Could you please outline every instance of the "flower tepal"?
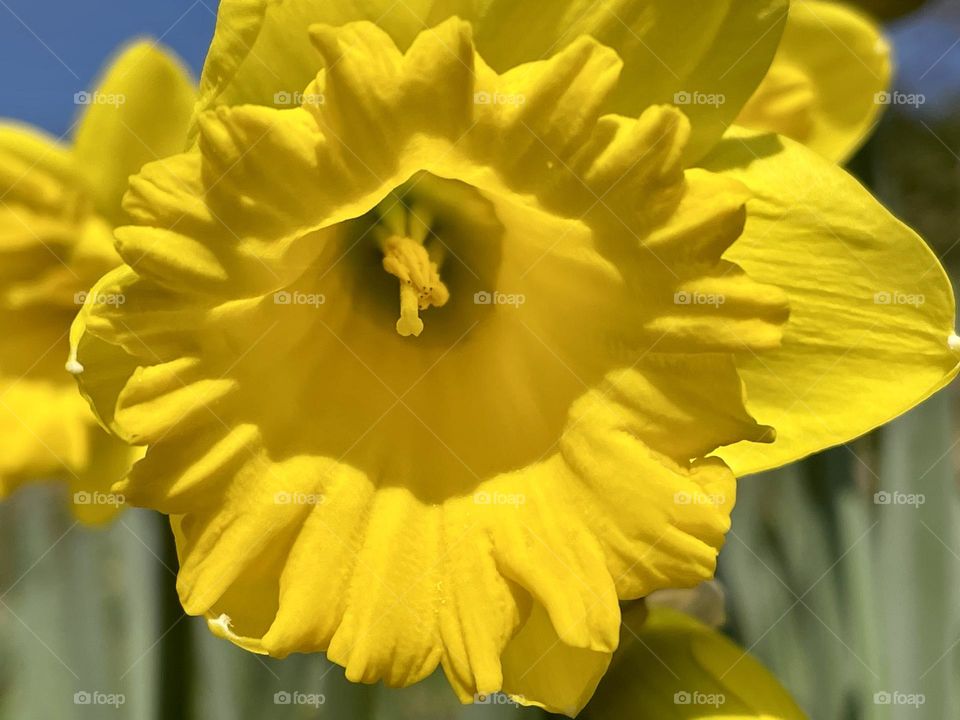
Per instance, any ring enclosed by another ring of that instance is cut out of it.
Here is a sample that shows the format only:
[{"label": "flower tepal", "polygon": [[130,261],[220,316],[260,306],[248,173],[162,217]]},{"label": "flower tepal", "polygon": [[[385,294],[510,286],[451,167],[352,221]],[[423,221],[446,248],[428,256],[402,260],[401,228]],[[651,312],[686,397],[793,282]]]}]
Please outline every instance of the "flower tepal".
[{"label": "flower tepal", "polygon": [[[757,283],[721,256],[743,231],[747,191],[739,182],[681,165],[690,124],[677,109],[654,106],[637,119],[600,113],[620,74],[617,53],[584,37],[549,59],[496,73],[477,55],[469,24],[454,18],[421,33],[405,54],[370,22],[311,29],[321,69],[299,108],[221,107],[200,117],[198,145],[188,153],[149,166],[133,181],[124,205],[136,224],[118,230],[118,249],[128,265],[104,277],[96,291],[124,290],[123,307],[87,306],[73,330],[73,351],[85,392],[115,432],[150,449],[122,486],[128,501],[175,514],[182,565],[178,588],[187,611],[215,620],[214,631],[258,653],[325,651],[353,680],[405,685],[424,678],[440,663],[461,699],[501,690],[573,714],[589,696],[618,641],[619,599],[641,597],[660,587],[692,585],[712,575],[734,497],[733,475],[712,453],[720,445],[774,438],[745,411],[734,356],[777,348],[788,310],[781,290]],[[564,697],[537,686],[536,655],[576,655],[584,686]]]},{"label": "flower tepal", "polygon": [[82,108],[69,146],[26,126],[0,122],[0,317],[8,331],[0,340],[0,500],[25,483],[58,478],[69,483],[72,510],[80,522],[99,523],[114,517],[123,497],[109,491],[111,483],[126,472],[136,452],[102,432],[63,366],[69,328],[81,304],[123,303],[123,296],[90,295],[89,287],[104,273],[122,262],[113,247],[112,229],[121,220],[121,199],[129,176],[148,161],[183,149],[196,96],[188,76],[177,59],[155,43],[133,42],[116,55],[94,91],[77,93],[75,100]]}]

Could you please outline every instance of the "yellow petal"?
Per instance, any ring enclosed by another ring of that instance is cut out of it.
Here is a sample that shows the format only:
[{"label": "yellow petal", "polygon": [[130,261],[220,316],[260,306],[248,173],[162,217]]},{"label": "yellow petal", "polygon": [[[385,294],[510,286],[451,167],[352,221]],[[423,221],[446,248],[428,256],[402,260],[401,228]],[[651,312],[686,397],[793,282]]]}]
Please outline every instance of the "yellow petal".
[{"label": "yellow petal", "polygon": [[[743,229],[746,187],[714,173],[682,167],[691,124],[676,108],[656,106],[634,119],[601,114],[622,67],[616,52],[582,37],[552,57],[497,73],[476,53],[470,25],[453,18],[419,34],[405,54],[374,23],[311,27],[311,37],[326,67],[310,83],[298,108],[220,107],[201,116],[196,147],[170,160],[149,165],[132,183],[124,204],[136,224],[117,230],[118,248],[128,265],[105,276],[94,290],[126,298],[122,305],[86,304],[72,331],[74,368],[103,421],[122,437],[151,445],[119,490],[134,503],[179,516],[180,596],[188,613],[206,616],[217,633],[251,650],[276,655],[324,650],[355,681],[408,685],[442,665],[462,700],[507,688],[532,703],[570,710],[582,704],[619,636],[619,599],[643,596],[661,587],[694,585],[712,575],[734,498],[733,475],[711,452],[720,444],[773,439],[746,411],[733,355],[777,348],[786,311],[783,291],[754,282],[722,256]],[[536,674],[521,682],[510,643],[527,653],[554,638],[564,645],[549,666],[570,661],[580,679],[561,685]],[[420,272],[413,308],[425,314],[419,337],[395,331],[403,285]],[[450,297],[432,303],[438,275]]]},{"label": "yellow petal", "polygon": [[94,426],[88,408],[78,400],[75,388],[68,384],[57,384],[39,381],[0,379],[0,498],[4,498],[25,482],[40,477],[63,477],[76,472],[85,465],[88,458],[88,433]]},{"label": "yellow petal", "polygon": [[[545,4],[495,0],[477,16],[467,16],[477,27],[478,48],[495,69],[502,69],[539,58],[586,34],[615,49],[625,62],[622,78],[606,109],[635,118],[652,104],[677,103],[691,121],[692,133],[686,151],[688,159],[697,159],[716,142],[761,81],[773,57],[786,17],[788,3],[778,0],[706,0],[690,4],[669,0],[617,0],[599,3],[594,0],[567,0]],[[698,102],[701,96],[716,96],[717,102]]]},{"label": "yellow petal", "polygon": [[520,705],[541,707],[550,712],[576,717],[593,695],[597,686],[610,664],[612,654],[567,646],[558,636],[542,606],[534,604],[528,619],[506,648],[502,657],[503,669],[503,691]]},{"label": "yellow petal", "polygon": [[706,166],[740,180],[754,191],[744,234],[727,255],[757,279],[780,286],[788,295],[792,314],[780,349],[766,354],[740,356],[737,364],[746,386],[749,410],[761,421],[777,427],[777,442],[766,446],[739,444],[718,452],[739,475],[775,467],[856,437],[898,416],[942,387],[957,374],[954,297],[951,285],[936,256],[914,232],[897,220],[850,175],[793,141],[743,132],[729,138],[709,157]]},{"label": "yellow petal", "polygon": [[[0,456],[0,495],[4,496],[24,482],[41,479],[65,480],[69,487],[72,511],[81,522],[100,523],[112,517],[124,502],[110,487],[128,471],[136,452],[102,432],[82,399],[78,402],[75,383],[63,367],[71,321],[87,297],[92,304],[122,302],[122,297],[90,295],[87,291],[95,279],[121,261],[113,248],[112,227],[101,211],[120,217],[119,200],[127,179],[118,175],[138,171],[139,165],[123,165],[123,154],[144,158],[143,150],[111,142],[131,123],[147,146],[168,153],[182,148],[190,108],[177,94],[180,85],[163,80],[172,66],[156,52],[145,47],[128,51],[98,94],[93,95],[77,153],[32,130],[12,125],[0,126],[0,304],[0,323],[6,328],[16,328],[0,341]],[[147,108],[152,92],[170,93]],[[118,93],[128,92],[130,104],[121,106]],[[110,166],[117,172],[117,177],[97,172]],[[117,106],[99,104],[112,94]],[[119,77],[123,68],[133,72],[129,80]],[[109,122],[102,113],[114,113]],[[141,125],[148,116],[150,127]],[[162,125],[166,116],[172,125]]]},{"label": "yellow petal", "polygon": [[67,341],[66,333],[78,306],[76,294],[84,289],[75,266],[75,246],[80,238],[97,238],[93,244],[109,245],[107,229],[91,215],[69,152],[46,135],[14,124],[0,126],[0,273],[0,323],[8,330],[0,345],[0,496],[5,496],[25,481],[43,477],[66,477],[82,468],[88,459],[87,437],[94,426],[89,410],[77,402],[75,387],[61,367]]},{"label": "yellow petal", "polygon": [[425,26],[455,13],[441,16],[431,10],[434,5],[451,4],[446,0],[406,0],[402,5],[384,0],[283,0],[277,3],[266,0],[228,0],[219,4],[216,28],[201,76],[199,110],[204,110],[219,104],[252,103],[289,106],[299,103],[298,95],[318,71],[317,58],[311,47],[308,26],[319,23],[337,26],[360,20],[372,21],[389,33],[405,49]]},{"label": "yellow petal", "polygon": [[2,123],[0,127],[0,188],[3,194],[3,202],[0,206],[0,253],[4,254],[0,267],[0,289],[7,304],[28,305],[21,291],[27,280],[34,282],[37,277],[62,267],[57,258],[66,257],[90,212],[80,187],[79,175],[68,149],[43,133],[24,126]]},{"label": "yellow petal", "polygon": [[671,0],[617,0],[601,3],[590,0],[555,0],[545,4],[498,0],[417,0],[400,4],[384,0],[353,1],[341,0],[226,0],[220,4],[217,28],[202,76],[200,110],[219,104],[251,103],[286,106],[299,103],[303,89],[317,70],[317,61],[308,44],[306,30],[313,22],[338,26],[351,21],[369,20],[386,30],[403,50],[408,47],[418,32],[456,14],[474,25],[478,49],[494,69],[502,72],[517,65],[547,57],[586,34],[615,49],[626,64],[622,80],[606,109],[636,118],[649,105],[671,103],[684,95],[719,97],[719,102],[681,102],[693,125],[693,135],[687,151],[690,160],[701,156],[723,133],[762,80],[774,54],[786,18],[787,0],[701,0],[691,6]]},{"label": "yellow petal", "polygon": [[841,3],[818,0],[797,0],[791,4],[786,30],[769,74],[739,116],[737,123],[748,128],[781,134],[804,144],[833,161],[843,163],[860,147],[873,129],[885,104],[890,102],[891,49],[876,23],[860,12]]},{"label": "yellow petal", "polygon": [[642,717],[660,720],[702,720],[715,717],[727,720],[806,720],[806,716],[776,678],[745,650],[737,646],[719,632],[682,613],[666,608],[652,608],[646,621],[642,626],[627,613],[623,642],[608,673],[581,717],[587,719]]},{"label": "yellow petal", "polygon": [[182,63],[168,51],[150,41],[138,41],[121,51],[106,72],[96,90],[83,94],[84,111],[76,133],[75,149],[78,170],[82,173],[99,212],[110,222],[117,223],[124,219],[119,205],[130,177],[146,163],[182,151],[187,142],[187,132],[196,97],[194,85]]}]

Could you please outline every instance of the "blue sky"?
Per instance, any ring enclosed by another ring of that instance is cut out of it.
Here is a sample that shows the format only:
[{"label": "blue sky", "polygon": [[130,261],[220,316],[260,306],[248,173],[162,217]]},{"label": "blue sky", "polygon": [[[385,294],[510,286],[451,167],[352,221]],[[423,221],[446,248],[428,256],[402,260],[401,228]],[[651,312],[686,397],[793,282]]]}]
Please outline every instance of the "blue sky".
[{"label": "blue sky", "polygon": [[123,42],[138,36],[149,36],[174,49],[198,75],[213,31],[218,0],[0,0],[0,117],[13,118],[39,126],[57,135],[63,134],[70,126],[76,110],[73,101],[73,93],[91,87],[103,66]]},{"label": "blue sky", "polygon": [[[218,0],[0,0],[0,117],[16,118],[61,136],[70,126],[76,112],[72,97],[78,90],[91,89],[100,70],[121,44],[137,36],[150,36],[173,48],[198,75],[214,26]],[[960,9],[956,0],[930,1],[927,13],[899,22],[891,29],[900,67],[898,84],[903,90],[925,93],[927,100],[924,112],[940,115],[953,113],[960,102]]]}]

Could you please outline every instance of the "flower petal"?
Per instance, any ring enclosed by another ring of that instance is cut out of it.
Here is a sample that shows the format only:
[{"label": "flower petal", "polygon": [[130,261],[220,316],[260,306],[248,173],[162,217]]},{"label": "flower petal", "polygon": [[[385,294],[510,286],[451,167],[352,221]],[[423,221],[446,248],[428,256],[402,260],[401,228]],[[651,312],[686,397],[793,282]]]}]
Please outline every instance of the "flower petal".
[{"label": "flower petal", "polygon": [[[91,213],[82,191],[80,179],[69,150],[48,136],[25,126],[3,123],[0,127],[0,192],[3,198],[0,211],[0,308],[11,310],[54,304],[62,308],[74,306],[73,291],[65,291],[77,282],[76,271],[71,272],[68,264],[78,239],[84,236]],[[10,367],[8,362],[0,362],[0,367]],[[104,228],[101,237],[110,233]]]},{"label": "flower petal", "polygon": [[69,385],[27,380],[13,381],[0,381],[0,498],[4,498],[25,482],[40,477],[75,472],[86,463],[88,457],[87,436],[94,426],[88,408],[78,401],[75,389]]},{"label": "flower petal", "polygon": [[660,720],[692,720],[715,716],[730,720],[806,720],[806,716],[776,678],[745,650],[741,649],[719,632],[682,613],[666,608],[651,608],[646,622],[640,625],[630,613],[625,618],[626,633],[611,667],[582,716],[588,720],[595,718],[648,717]]},{"label": "flower petal", "polygon": [[770,72],[737,119],[737,124],[756,130],[779,133],[802,143],[837,163],[844,163],[864,142],[877,122],[891,83],[891,49],[879,27],[866,15],[841,3],[818,0],[796,0],[791,5],[786,29]]},{"label": "flower petal", "polygon": [[753,190],[745,233],[727,255],[758,280],[778,285],[788,294],[792,314],[780,349],[766,354],[739,356],[738,367],[747,389],[748,407],[757,418],[777,428],[777,442],[763,446],[739,444],[717,452],[740,475],[775,467],[856,437],[896,417],[944,386],[957,374],[958,356],[953,344],[955,309],[952,287],[936,256],[914,232],[897,220],[852,177],[803,146],[786,139],[741,132],[726,139],[705,163],[706,167],[738,179]]},{"label": "flower petal", "polygon": [[[136,452],[97,429],[95,418],[76,393],[76,385],[63,368],[70,324],[95,279],[121,261],[113,248],[112,228],[96,209],[90,182],[108,182],[108,178],[85,173],[90,169],[83,156],[35,131],[13,125],[0,126],[0,324],[15,329],[0,341],[0,495],[4,496],[25,481],[44,479],[66,480],[73,498],[72,510],[79,521],[92,524],[107,521],[122,507],[122,498],[108,493],[111,485],[128,471]],[[95,104],[88,115],[89,129],[82,132],[88,145],[124,152],[106,145],[107,138],[97,134],[112,131],[96,118],[103,109]],[[143,55],[149,67],[153,57],[152,51],[128,52],[126,64]],[[179,136],[184,139],[189,107],[180,107]],[[124,86],[116,81],[104,87],[106,92],[116,92]],[[119,216],[119,186],[113,199],[115,216]],[[129,82],[135,94],[147,90]],[[138,170],[138,166],[125,168],[127,173]]]},{"label": "flower petal", "polygon": [[688,159],[696,160],[716,142],[761,81],[775,53],[786,18],[788,3],[780,0],[701,0],[693,4],[664,0],[617,0],[600,4],[592,0],[566,0],[544,4],[494,0],[477,17],[467,16],[477,26],[478,48],[495,69],[504,69],[545,56],[585,34],[617,50],[624,62],[624,73],[607,109],[634,118],[653,105],[677,102],[678,95],[700,93],[722,96],[722,102],[684,104],[682,109],[691,121],[692,133],[686,151]]},{"label": "flower petal", "polygon": [[568,646],[559,638],[542,606],[535,603],[527,620],[503,652],[503,690],[521,705],[540,707],[550,712],[576,717],[593,695],[611,660],[612,654]]},{"label": "flower petal", "polygon": [[651,105],[673,102],[679,92],[722,95],[722,103],[684,105],[693,125],[693,136],[687,150],[690,160],[701,156],[715,143],[759,84],[773,58],[786,17],[787,0],[702,0],[690,6],[670,0],[617,0],[603,4],[590,0],[555,0],[547,4],[518,3],[513,0],[418,0],[411,2],[324,0],[224,0],[220,6],[217,27],[201,82],[201,110],[220,104],[289,105],[317,70],[307,42],[306,29],[312,23],[340,25],[366,19],[385,29],[403,50],[421,30],[456,14],[475,26],[478,50],[498,72],[548,56],[586,34],[616,49],[625,62],[624,78],[607,109],[634,118]]},{"label": "flower petal", "polygon": [[77,402],[75,387],[61,367],[67,341],[66,332],[78,306],[74,294],[84,289],[78,277],[79,268],[72,267],[79,238],[109,248],[108,230],[90,216],[69,151],[51,138],[25,127],[5,124],[0,127],[0,267],[0,324],[10,330],[0,343],[0,496],[6,496],[22,483],[40,477],[65,476],[78,471],[88,460],[87,438],[94,426],[89,410]]},{"label": "flower petal", "polygon": [[434,5],[449,4],[448,0],[406,0],[403,4],[380,0],[227,0],[219,5],[216,28],[201,76],[198,112],[222,104],[233,105],[247,103],[272,104],[290,105],[294,94],[299,93],[315,75],[318,69],[308,32],[309,26],[315,24],[338,26],[362,20],[372,21],[387,31],[400,47],[407,48],[417,34],[430,24],[454,14],[440,15],[432,10]]},{"label": "flower petal", "polygon": [[100,214],[115,225],[125,219],[120,210],[120,202],[126,190],[129,176],[136,174],[144,164],[182,151],[187,144],[187,134],[196,96],[193,82],[183,64],[168,51],[152,42],[139,41],[122,50],[107,70],[96,91],[92,93],[76,134],[74,150],[79,171],[83,174]]}]

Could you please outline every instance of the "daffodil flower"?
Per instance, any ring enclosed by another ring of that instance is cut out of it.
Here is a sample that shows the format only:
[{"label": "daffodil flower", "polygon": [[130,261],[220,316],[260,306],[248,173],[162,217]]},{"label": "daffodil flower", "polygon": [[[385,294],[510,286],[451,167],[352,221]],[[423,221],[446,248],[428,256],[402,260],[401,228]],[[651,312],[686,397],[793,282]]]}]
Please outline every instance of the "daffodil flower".
[{"label": "daffodil flower", "polygon": [[[130,175],[137,172],[144,163],[183,150],[196,93],[178,61],[145,41],[124,49],[94,92],[80,92],[73,98],[82,111],[71,148],[28,127],[9,123],[0,125],[0,309],[5,334],[0,341],[0,499],[27,481],[42,478],[62,478],[68,481],[77,518],[94,523],[112,515],[123,499],[107,491],[130,467],[132,451],[103,432],[63,367],[62,355],[68,343],[69,327],[96,279],[122,262],[113,247],[112,227],[125,221],[120,205]],[[122,298],[104,296],[93,302],[122,303]]]},{"label": "daffodil flower", "polygon": [[620,601],[712,578],[735,495],[735,475],[774,467],[857,436],[904,411],[946,383],[957,372],[953,291],[931,250],[832,162],[788,139],[731,127],[772,61],[788,8],[779,0],[679,3],[675,0],[417,3],[224,0],[201,84],[195,147],[147,167],[133,180],[123,205],[133,221],[115,233],[125,265],[101,278],[93,292],[124,295],[123,306],[87,303],[73,326],[69,366],[104,424],[126,441],[150,447],[118,489],[132,502],[173,515],[181,563],[177,589],[188,613],[206,617],[213,632],[259,654],[325,651],[355,681],[410,685],[441,667],[462,701],[498,691],[574,716],[590,698],[619,642]]},{"label": "daffodil flower", "polygon": [[890,47],[877,24],[860,11],[841,3],[822,0],[793,0],[784,34],[770,70],[737,119],[739,125],[758,130],[778,133],[804,144],[836,162],[845,163],[870,135],[884,109],[895,98],[890,92],[892,65]]}]

